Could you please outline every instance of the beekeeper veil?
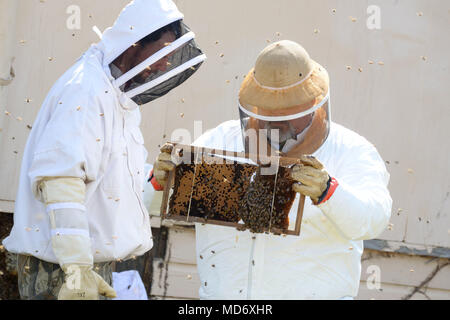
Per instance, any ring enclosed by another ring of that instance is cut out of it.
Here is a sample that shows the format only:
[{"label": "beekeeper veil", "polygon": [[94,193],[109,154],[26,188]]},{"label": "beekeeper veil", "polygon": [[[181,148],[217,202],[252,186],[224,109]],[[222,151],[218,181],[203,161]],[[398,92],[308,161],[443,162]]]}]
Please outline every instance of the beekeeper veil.
[{"label": "beekeeper veil", "polygon": [[126,109],[145,104],[165,95],[173,89],[180,85],[195,73],[206,58],[194,41],[195,35],[184,23],[182,14],[171,0],[134,0],[124,8],[113,26],[105,31],[101,41],[105,48],[104,66],[109,68],[113,79],[113,84],[120,96],[120,102]]},{"label": "beekeeper veil", "polygon": [[[255,66],[246,76],[241,86],[238,103],[244,143],[247,150],[261,150],[261,139],[267,139],[269,149],[280,151],[286,156],[297,157],[303,154],[312,154],[324,143],[328,136],[330,127],[330,107],[329,78],[325,69],[310,58],[307,52],[297,43],[285,40],[273,44],[264,49],[258,57]],[[258,139],[252,140],[252,131],[256,133]],[[254,143],[259,144],[254,149],[250,144]]]}]

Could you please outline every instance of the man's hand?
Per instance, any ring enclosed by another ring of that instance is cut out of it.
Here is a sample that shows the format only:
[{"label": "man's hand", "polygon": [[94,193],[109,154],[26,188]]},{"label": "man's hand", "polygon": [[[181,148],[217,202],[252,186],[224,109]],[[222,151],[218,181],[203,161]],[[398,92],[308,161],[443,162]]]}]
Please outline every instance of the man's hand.
[{"label": "man's hand", "polygon": [[293,189],[294,191],[310,197],[312,201],[316,204],[327,188],[328,182],[330,180],[330,176],[324,168],[323,164],[313,156],[301,156],[300,158],[301,164],[298,164],[293,167],[291,173],[291,178],[298,182],[293,185]]},{"label": "man's hand", "polygon": [[167,181],[168,177],[170,171],[175,170],[176,164],[172,162],[171,154],[174,146],[170,143],[165,143],[160,150],[161,151],[157,158],[153,168],[153,173],[156,180],[161,186],[164,186]]},{"label": "man's hand", "polygon": [[66,265],[62,268],[65,273],[66,277],[58,295],[58,300],[99,300],[99,294],[110,298],[114,298],[117,296],[115,290],[98,274],[92,270],[92,266],[78,265]]}]

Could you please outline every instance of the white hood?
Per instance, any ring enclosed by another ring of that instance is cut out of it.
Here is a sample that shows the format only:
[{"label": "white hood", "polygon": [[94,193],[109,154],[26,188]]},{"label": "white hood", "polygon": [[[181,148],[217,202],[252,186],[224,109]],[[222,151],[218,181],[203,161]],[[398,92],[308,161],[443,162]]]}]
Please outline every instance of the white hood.
[{"label": "white hood", "polygon": [[104,32],[101,40],[98,45],[104,54],[103,62],[103,66],[109,66],[114,60],[135,43],[155,31],[175,21],[183,19],[184,15],[180,12],[172,0],[132,0],[122,11],[112,27],[107,28]]},{"label": "white hood", "polygon": [[[194,42],[195,35],[181,20],[185,17],[171,0],[134,0],[123,9],[113,26],[105,30],[99,43],[94,47],[102,53],[101,65],[112,82],[118,94],[121,105],[126,109],[135,109],[140,104],[144,104],[154,100],[166,94],[176,87],[180,85],[196,72],[201,64],[207,59]],[[147,58],[139,64],[116,79],[112,77],[109,67],[111,63],[130,47],[152,33],[176,21],[181,21],[181,34],[174,41]],[[154,73],[146,79],[146,84],[134,83],[126,92],[122,91],[124,84],[131,80],[151,65],[171,53],[170,67],[165,71],[159,71]]]}]

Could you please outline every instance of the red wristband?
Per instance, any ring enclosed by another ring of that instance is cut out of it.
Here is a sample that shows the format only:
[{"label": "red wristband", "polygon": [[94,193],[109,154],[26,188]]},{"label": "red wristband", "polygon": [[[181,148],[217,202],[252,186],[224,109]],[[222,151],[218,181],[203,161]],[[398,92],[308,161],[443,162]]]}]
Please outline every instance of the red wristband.
[{"label": "red wristband", "polygon": [[163,191],[164,189],[164,187],[159,184],[154,176],[154,172],[153,169],[150,173],[150,177],[149,180],[151,183],[153,187],[156,191]]},{"label": "red wristband", "polygon": [[316,205],[319,205],[324,203],[328,200],[329,200],[334,193],[339,184],[337,180],[335,178],[331,178],[330,184],[327,192],[325,196],[321,202]]}]

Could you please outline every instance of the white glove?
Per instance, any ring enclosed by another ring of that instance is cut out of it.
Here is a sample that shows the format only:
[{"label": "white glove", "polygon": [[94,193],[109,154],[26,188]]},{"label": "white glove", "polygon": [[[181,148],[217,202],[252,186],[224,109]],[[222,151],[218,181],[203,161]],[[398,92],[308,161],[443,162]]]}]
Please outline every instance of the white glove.
[{"label": "white glove", "polygon": [[49,211],[52,231],[52,245],[54,253],[65,274],[65,280],[58,296],[58,300],[98,300],[100,294],[112,298],[116,297],[116,293],[112,287],[108,285],[102,277],[93,271],[93,257],[91,249],[91,242],[89,237],[87,225],[83,226],[80,218],[85,216],[85,212],[77,209],[57,209]]},{"label": "white glove", "polygon": [[78,178],[55,178],[42,181],[39,187],[42,198],[46,205],[47,211],[49,215],[52,238],[51,239],[53,251],[60,265],[66,276],[65,281],[58,295],[58,299],[63,300],[98,300],[100,295],[105,295],[108,297],[116,297],[116,292],[100,276],[92,270],[93,266],[93,257],[89,232],[89,226],[84,205],[84,200],[85,186],[84,181]]},{"label": "white glove", "polygon": [[154,177],[160,186],[164,186],[166,183],[168,178],[169,172],[176,168],[176,164],[172,160],[171,154],[174,146],[170,143],[166,143],[161,147],[160,152],[153,167],[154,168],[153,173]]},{"label": "white glove", "polygon": [[109,298],[114,298],[117,296],[115,291],[102,277],[92,270],[92,266],[87,266],[71,264],[63,267],[66,276],[65,281],[58,295],[58,300],[98,300],[100,294]]},{"label": "white glove", "polygon": [[291,174],[291,178],[300,183],[293,184],[293,189],[294,191],[310,197],[312,201],[316,204],[327,188],[330,177],[326,170],[321,162],[314,157],[310,156],[301,156],[300,158],[301,164],[295,165],[292,169]]}]

